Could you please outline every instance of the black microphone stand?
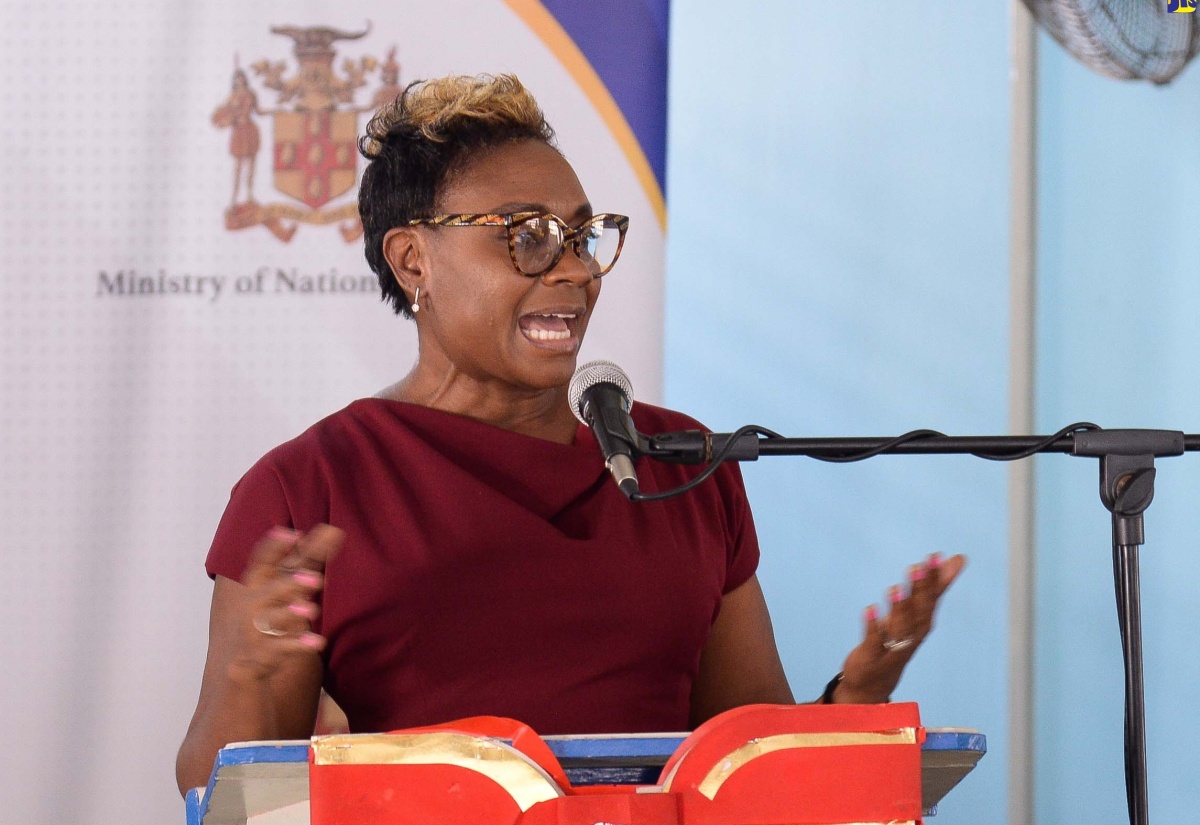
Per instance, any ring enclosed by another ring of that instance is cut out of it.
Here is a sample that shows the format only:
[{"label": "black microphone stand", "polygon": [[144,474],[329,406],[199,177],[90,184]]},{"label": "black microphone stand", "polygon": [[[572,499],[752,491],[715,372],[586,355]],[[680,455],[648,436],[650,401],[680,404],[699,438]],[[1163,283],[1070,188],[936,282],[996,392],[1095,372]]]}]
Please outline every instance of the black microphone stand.
[{"label": "black microphone stand", "polygon": [[[1148,812],[1143,665],[1139,573],[1139,548],[1145,541],[1144,513],[1154,496],[1155,458],[1181,455],[1186,451],[1200,451],[1200,435],[1176,431],[1129,429],[1104,430],[1087,423],[1066,428],[1055,436],[987,436],[951,437],[925,429],[894,438],[787,438],[773,434],[763,437],[763,428],[747,427],[734,433],[709,433],[693,430],[638,437],[639,454],[658,460],[694,464],[728,461],[755,461],[761,456],[807,456],[828,461],[851,462],[883,454],[969,454],[993,460],[1014,460],[1040,453],[1062,453],[1099,459],[1101,500],[1112,515],[1112,550],[1118,618],[1123,650],[1125,682],[1124,744],[1128,812],[1130,825],[1148,825]],[[669,496],[677,491],[662,494],[634,496],[635,500]]]}]

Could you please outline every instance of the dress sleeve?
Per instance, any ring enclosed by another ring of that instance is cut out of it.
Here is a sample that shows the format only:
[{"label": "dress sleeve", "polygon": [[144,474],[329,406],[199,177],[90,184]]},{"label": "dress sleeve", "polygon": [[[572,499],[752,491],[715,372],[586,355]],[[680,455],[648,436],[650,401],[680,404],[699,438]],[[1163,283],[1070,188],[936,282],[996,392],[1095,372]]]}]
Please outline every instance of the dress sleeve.
[{"label": "dress sleeve", "polygon": [[236,581],[240,580],[254,547],[272,526],[294,527],[294,518],[278,472],[268,457],[264,457],[234,485],[229,502],[220,521],[206,560],[206,571],[212,579],[219,575]]},{"label": "dress sleeve", "polygon": [[723,466],[717,475],[722,476],[721,491],[729,521],[729,539],[727,555],[727,569],[723,594],[728,594],[742,585],[756,573],[760,556],[758,540],[751,510],[740,471],[736,464],[730,463]]}]

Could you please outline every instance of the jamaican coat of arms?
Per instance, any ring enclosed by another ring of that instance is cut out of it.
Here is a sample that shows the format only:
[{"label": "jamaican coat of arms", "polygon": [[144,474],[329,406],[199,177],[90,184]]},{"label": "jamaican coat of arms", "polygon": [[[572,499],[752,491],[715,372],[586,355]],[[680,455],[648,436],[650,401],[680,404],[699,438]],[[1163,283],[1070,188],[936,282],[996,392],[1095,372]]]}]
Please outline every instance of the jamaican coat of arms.
[{"label": "jamaican coat of arms", "polygon": [[[250,67],[260,86],[276,94],[276,108],[263,109],[249,76],[239,65],[235,67],[230,94],[211,116],[215,127],[230,130],[229,152],[234,162],[232,197],[225,214],[225,228],[236,231],[262,225],[283,242],[290,242],[300,223],[335,224],[348,244],[362,236],[356,203],[341,198],[354,190],[357,177],[357,141],[359,116],[394,100],[401,90],[394,46],[382,64],[370,56],[344,60],[335,72],[335,42],[359,40],[369,34],[370,26],[362,32],[346,32],[326,27],[275,26],[270,32],[292,38],[298,67],[290,77],[286,62],[261,60]],[[272,126],[272,182],[275,189],[291,200],[273,203],[260,203],[255,196],[255,170],[261,147],[259,120],[269,118]],[[380,80],[370,100],[360,105],[354,98],[378,69]]]}]

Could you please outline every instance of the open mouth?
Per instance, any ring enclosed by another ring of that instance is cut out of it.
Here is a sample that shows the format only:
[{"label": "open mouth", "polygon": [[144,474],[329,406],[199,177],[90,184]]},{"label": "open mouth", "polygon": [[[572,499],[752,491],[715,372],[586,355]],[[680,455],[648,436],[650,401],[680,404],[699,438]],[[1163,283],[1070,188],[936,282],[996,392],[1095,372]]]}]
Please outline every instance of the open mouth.
[{"label": "open mouth", "polygon": [[572,341],[575,336],[578,320],[582,313],[578,311],[555,310],[543,312],[526,314],[519,319],[519,327],[526,338],[536,343],[561,345]]}]

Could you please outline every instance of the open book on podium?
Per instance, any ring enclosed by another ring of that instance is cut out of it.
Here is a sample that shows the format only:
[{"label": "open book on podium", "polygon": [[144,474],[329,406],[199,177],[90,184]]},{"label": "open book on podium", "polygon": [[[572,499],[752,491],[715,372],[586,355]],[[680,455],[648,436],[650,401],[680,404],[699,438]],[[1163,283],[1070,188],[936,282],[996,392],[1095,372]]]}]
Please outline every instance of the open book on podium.
[{"label": "open book on podium", "polygon": [[541,737],[517,721],[486,716],[387,734],[344,734],[297,741],[237,743],[221,750],[208,786],[187,794],[187,825],[590,825],[599,822],[626,825],[711,825],[795,823],[920,823],[987,752],[985,736],[970,730],[921,728],[916,704],[751,706],[720,714],[692,733]]}]

